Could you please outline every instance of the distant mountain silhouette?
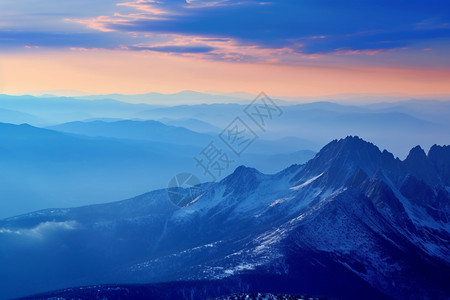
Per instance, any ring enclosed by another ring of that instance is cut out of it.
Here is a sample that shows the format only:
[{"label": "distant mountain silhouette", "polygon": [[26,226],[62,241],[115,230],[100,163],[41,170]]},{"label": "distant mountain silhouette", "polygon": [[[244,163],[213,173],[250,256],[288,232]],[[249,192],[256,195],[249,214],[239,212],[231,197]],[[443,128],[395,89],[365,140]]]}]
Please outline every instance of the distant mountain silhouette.
[{"label": "distant mountain silhouette", "polygon": [[[303,103],[276,100],[283,112],[282,117],[272,120],[261,138],[274,140],[293,137],[309,142],[309,146],[301,148],[317,151],[330,140],[350,135],[357,135],[372,141],[383,148],[387,148],[397,156],[404,158],[412,147],[418,144],[425,148],[431,147],[434,143],[447,144],[449,140],[450,122],[448,116],[450,108],[450,101],[415,100],[392,103],[382,103],[362,105],[348,105],[333,103],[331,98],[326,101]],[[0,95],[0,121],[17,124],[28,123],[34,126],[48,126],[77,121],[90,120],[163,120],[168,125],[179,126],[202,133],[217,133],[224,129],[233,119],[239,116],[251,126],[255,124],[245,115],[244,110],[252,101],[223,95],[214,95],[189,91],[184,91],[179,93],[168,95],[153,93],[138,95],[95,95],[83,97],[21,96]],[[3,115],[5,119],[1,119],[3,110],[15,111]],[[293,152],[299,149],[291,150],[286,152]]]},{"label": "distant mountain silhouette", "polygon": [[115,138],[137,140],[142,140],[158,142],[173,143],[191,145],[201,145],[207,143],[211,140],[211,136],[195,132],[182,127],[167,125],[160,122],[151,120],[144,121],[121,120],[110,122],[97,121],[85,122],[73,122],[52,126],[47,128],[59,131],[96,137],[97,136]]}]

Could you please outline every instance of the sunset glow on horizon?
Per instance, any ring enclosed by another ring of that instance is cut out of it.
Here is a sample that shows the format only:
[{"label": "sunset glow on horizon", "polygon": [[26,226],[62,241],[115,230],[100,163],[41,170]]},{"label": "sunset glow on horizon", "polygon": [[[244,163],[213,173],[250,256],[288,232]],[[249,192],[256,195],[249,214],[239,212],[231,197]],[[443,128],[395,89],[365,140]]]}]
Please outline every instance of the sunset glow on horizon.
[{"label": "sunset glow on horizon", "polygon": [[378,94],[439,95],[450,94],[450,63],[448,52],[450,45],[450,10],[444,10],[440,2],[412,3],[406,5],[383,2],[377,5],[350,1],[338,4],[330,1],[283,1],[279,2],[189,1],[99,1],[94,4],[89,1],[66,1],[62,3],[52,1],[30,7],[8,0],[0,3],[0,93],[25,93],[33,91],[72,90],[95,94],[121,93],[134,94],[150,92],[173,93],[184,90],[233,92],[240,91],[255,94],[262,90],[274,95],[311,97],[334,94]]}]

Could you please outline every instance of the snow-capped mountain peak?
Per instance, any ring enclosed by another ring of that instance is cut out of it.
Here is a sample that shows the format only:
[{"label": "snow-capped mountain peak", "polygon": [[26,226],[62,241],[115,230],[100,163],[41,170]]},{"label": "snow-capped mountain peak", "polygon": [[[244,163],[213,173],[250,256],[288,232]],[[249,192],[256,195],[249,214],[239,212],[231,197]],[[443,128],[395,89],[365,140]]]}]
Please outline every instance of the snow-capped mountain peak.
[{"label": "snow-capped mountain peak", "polygon": [[[62,210],[49,210],[0,221],[0,249],[9,259],[1,264],[0,277],[4,289],[18,277],[16,264],[25,265],[29,274],[42,274],[41,268],[55,265],[54,261],[75,262],[45,273],[43,280],[55,283],[55,287],[110,282],[210,281],[219,279],[238,293],[244,285],[251,291],[262,288],[272,291],[287,289],[297,293],[311,293],[349,299],[412,298],[447,298],[450,294],[446,279],[450,274],[450,236],[449,147],[433,146],[427,156],[421,148],[414,148],[404,162],[356,136],[330,142],[306,165],[294,165],[274,175],[266,175],[242,165],[220,182],[204,184],[200,198],[187,207],[177,209],[171,204],[164,189],[116,203]],[[15,232],[33,232],[56,222],[60,224],[78,224],[69,231],[61,226],[40,231],[40,246],[30,249],[26,237]],[[39,282],[31,278],[29,292],[39,291]],[[28,260],[38,255],[41,263],[33,264]],[[71,276],[60,276],[70,268]]]}]

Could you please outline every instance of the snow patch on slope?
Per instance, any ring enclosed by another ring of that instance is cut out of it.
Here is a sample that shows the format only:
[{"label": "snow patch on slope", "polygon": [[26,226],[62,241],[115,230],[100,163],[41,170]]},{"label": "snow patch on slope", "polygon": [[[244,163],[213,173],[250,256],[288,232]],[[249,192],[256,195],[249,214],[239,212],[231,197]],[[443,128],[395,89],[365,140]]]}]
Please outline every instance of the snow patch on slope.
[{"label": "snow patch on slope", "polygon": [[295,197],[287,197],[283,198],[280,198],[276,200],[269,205],[271,207],[273,207],[284,202],[288,201],[293,199]]},{"label": "snow patch on slope", "polygon": [[301,184],[290,188],[292,190],[297,190],[302,188],[310,184],[323,175],[323,173],[320,174],[312,178]]}]

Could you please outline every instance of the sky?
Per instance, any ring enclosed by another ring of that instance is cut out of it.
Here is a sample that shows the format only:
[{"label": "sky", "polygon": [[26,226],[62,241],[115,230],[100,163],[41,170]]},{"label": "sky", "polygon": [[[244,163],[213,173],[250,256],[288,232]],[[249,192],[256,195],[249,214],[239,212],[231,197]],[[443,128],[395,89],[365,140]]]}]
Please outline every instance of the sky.
[{"label": "sky", "polygon": [[345,1],[299,0],[259,1],[243,0],[233,1],[221,0],[213,1],[191,0],[184,1],[146,0],[1,0],[0,5],[0,93],[25,93],[31,91],[72,90],[95,94],[116,93],[133,94],[149,92],[174,93],[184,90],[233,92],[240,91],[256,94],[262,91],[274,95],[297,96],[318,96],[331,94],[372,93],[380,94],[437,95],[450,94],[450,1],[371,1],[357,0]]}]

